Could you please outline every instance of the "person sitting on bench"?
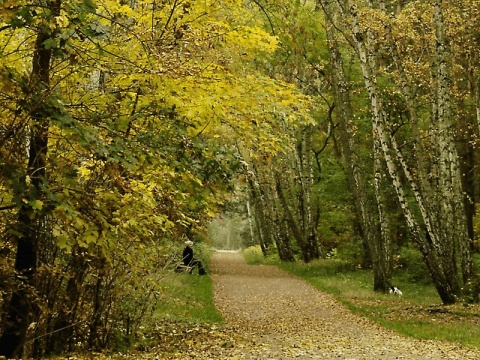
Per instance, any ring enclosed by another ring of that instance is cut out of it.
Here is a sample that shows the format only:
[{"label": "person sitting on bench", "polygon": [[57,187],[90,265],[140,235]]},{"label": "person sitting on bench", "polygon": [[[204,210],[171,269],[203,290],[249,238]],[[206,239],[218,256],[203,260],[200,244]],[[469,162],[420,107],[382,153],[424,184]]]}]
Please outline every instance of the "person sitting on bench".
[{"label": "person sitting on bench", "polygon": [[193,269],[195,266],[198,267],[198,271],[199,275],[204,275],[207,273],[206,272],[202,263],[202,262],[194,257],[193,246],[193,242],[189,240],[185,242],[186,246],[184,250],[183,251],[183,261],[185,266],[191,267],[190,273],[193,273]]}]

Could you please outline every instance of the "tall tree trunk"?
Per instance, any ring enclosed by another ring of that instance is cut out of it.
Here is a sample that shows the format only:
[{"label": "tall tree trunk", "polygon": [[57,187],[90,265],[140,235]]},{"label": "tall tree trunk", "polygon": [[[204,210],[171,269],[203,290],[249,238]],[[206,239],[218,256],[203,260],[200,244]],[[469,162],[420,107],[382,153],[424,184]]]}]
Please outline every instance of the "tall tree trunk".
[{"label": "tall tree trunk", "polygon": [[[383,209],[384,205],[380,196],[380,189],[377,185],[377,201],[382,232],[380,232],[373,213],[374,209],[374,200],[369,197],[365,177],[365,173],[358,156],[359,149],[355,134],[355,128],[352,104],[343,68],[343,62],[336,37],[335,28],[337,10],[331,1],[325,0],[320,2],[327,16],[327,38],[329,46],[329,53],[333,71],[332,82],[336,107],[339,111],[338,121],[340,130],[340,141],[344,160],[347,170],[347,177],[350,189],[352,192],[354,203],[361,228],[361,232],[367,245],[372,262],[374,277],[374,291],[386,291],[390,285],[391,277],[391,239],[389,232],[388,220]],[[381,174],[376,172],[376,184],[380,184]]]},{"label": "tall tree trunk", "polygon": [[[38,243],[42,236],[43,213],[37,209],[39,204],[32,206],[36,201],[42,201],[46,184],[46,173],[48,145],[49,118],[50,114],[46,104],[47,100],[50,95],[50,65],[53,50],[45,48],[44,42],[52,35],[41,30],[37,35],[32,63],[32,71],[30,77],[30,86],[26,98],[31,99],[29,112],[32,122],[28,143],[29,148],[28,163],[24,178],[19,181],[24,192],[16,195],[21,199],[28,199],[29,203],[23,203],[19,209],[17,229],[15,233],[17,247],[16,251],[15,268],[18,284],[12,295],[4,317],[7,324],[3,333],[0,338],[0,354],[8,358],[21,357],[28,327],[30,324],[32,312],[35,308],[35,277],[37,266]],[[52,9],[54,14],[59,14],[61,2],[58,0],[49,2],[47,7]]]},{"label": "tall tree trunk", "polygon": [[466,214],[463,199],[462,181],[460,171],[460,164],[454,138],[452,132],[453,128],[452,123],[450,91],[451,85],[451,79],[448,70],[447,56],[449,58],[445,36],[445,23],[443,15],[442,0],[435,0],[433,7],[433,14],[436,50],[434,66],[434,72],[436,69],[436,95],[434,102],[433,121],[438,124],[438,137],[439,161],[441,200],[444,208],[442,223],[444,229],[446,248],[445,255],[453,258],[452,262],[456,265],[455,253],[456,245],[459,244],[463,282],[467,283],[474,278],[473,264],[470,243],[466,226]]},{"label": "tall tree trunk", "polygon": [[254,211],[255,216],[254,217],[256,227],[258,235],[258,239],[263,255],[267,257],[267,246],[268,248],[267,240],[269,235],[269,231],[266,227],[265,220],[265,212],[264,203],[261,198],[261,191],[258,187],[257,183],[252,177],[254,176],[252,172],[247,182],[250,184],[250,198],[252,199]]},{"label": "tall tree trunk", "polygon": [[249,227],[249,231],[252,244],[253,243],[255,243],[254,226],[254,216],[252,213],[251,207],[250,204],[250,200],[247,199],[246,206],[247,212],[247,216]]},{"label": "tall tree trunk", "polygon": [[302,132],[302,139],[299,145],[298,164],[299,168],[298,171],[300,179],[299,207],[302,236],[309,253],[310,259],[318,259],[320,255],[317,236],[317,228],[319,220],[319,207],[313,198],[314,171],[313,164],[313,154],[311,140],[313,130],[311,125],[305,128]]},{"label": "tall tree trunk", "polygon": [[462,187],[464,190],[464,203],[466,219],[467,232],[470,246],[472,253],[474,250],[474,239],[475,235],[474,228],[474,218],[476,210],[476,199],[477,197],[475,189],[475,175],[477,172],[475,158],[475,146],[473,145],[475,141],[475,135],[473,132],[474,124],[471,118],[463,122],[461,120],[461,125],[465,130],[465,132],[461,139],[457,142],[459,157],[461,160],[460,167],[460,171],[462,175]]},{"label": "tall tree trunk", "polygon": [[374,142],[374,151],[375,193],[379,218],[379,226],[380,234],[373,238],[373,264],[372,264],[374,276],[374,290],[386,292],[391,287],[393,250],[392,249],[392,233],[387,211],[386,206],[387,201],[384,192],[384,167],[381,154],[381,146],[377,138]]},{"label": "tall tree trunk", "polygon": [[[359,26],[357,9],[356,5],[349,4],[349,12],[352,22],[353,41],[355,42],[365,83],[371,104],[374,135],[382,148],[382,152],[386,162],[388,171],[391,178],[413,238],[417,242],[429,269],[438,292],[444,303],[453,303],[457,300],[460,290],[455,271],[452,267],[451,258],[443,252],[437,250],[443,246],[435,236],[435,232],[429,232],[427,224],[427,235],[422,237],[420,227],[409,204],[406,191],[400,177],[395,161],[390,152],[389,147],[394,140],[385,127],[385,114],[376,84],[375,65],[375,56],[373,47],[369,44],[371,35],[362,33]],[[423,200],[418,190],[413,189],[417,196],[417,200],[421,200],[419,206],[424,209]],[[393,147],[397,149],[397,156],[400,160],[401,153],[397,145]],[[415,186],[414,179],[410,177],[410,185]],[[428,217],[423,218],[428,221]]]},{"label": "tall tree trunk", "polygon": [[[450,84],[450,76],[447,70],[447,52],[445,37],[442,2],[438,0],[433,3],[433,24],[435,32],[435,48],[432,65],[432,136],[435,153],[431,157],[429,173],[435,177],[427,178],[424,174],[424,167],[417,172],[421,187],[419,187],[393,135],[387,128],[385,113],[376,83],[376,74],[377,70],[375,48],[372,44],[372,36],[370,31],[362,31],[359,24],[356,5],[348,4],[348,12],[352,21],[352,40],[356,44],[366,88],[370,98],[374,133],[378,140],[392,181],[412,235],[424,257],[438,292],[444,303],[455,303],[461,293],[461,282],[458,275],[458,268],[456,251],[458,246],[460,253],[463,283],[470,281],[473,275],[473,269],[465,216],[458,157],[452,132],[449,90]],[[400,164],[416,201],[425,227],[425,236],[422,236],[421,228],[408,202],[407,194],[398,172],[396,161]],[[407,83],[402,79],[404,94],[411,112],[414,108]],[[416,158],[421,166],[422,156]],[[395,151],[396,156],[392,157],[391,150]]]},{"label": "tall tree trunk", "polygon": [[282,206],[288,226],[301,251],[303,261],[307,263],[314,259],[314,252],[312,252],[311,245],[308,240],[304,235],[305,234],[301,226],[295,216],[293,208],[289,204],[290,202],[287,198],[281,182],[280,175],[276,174],[275,180],[276,188],[280,202]]},{"label": "tall tree trunk", "polygon": [[252,201],[255,224],[258,232],[259,242],[264,256],[267,256],[268,252],[268,248],[274,240],[274,221],[272,213],[273,210],[268,208],[274,205],[269,202],[269,190],[266,185],[262,187],[259,179],[261,175],[259,171],[252,161],[248,161],[248,157],[244,155],[244,169],[250,189],[250,198]]},{"label": "tall tree trunk", "polygon": [[274,236],[276,245],[280,260],[283,261],[291,262],[295,261],[294,253],[290,242],[289,233],[289,229],[287,221],[282,217],[278,217],[276,224],[276,231]]}]

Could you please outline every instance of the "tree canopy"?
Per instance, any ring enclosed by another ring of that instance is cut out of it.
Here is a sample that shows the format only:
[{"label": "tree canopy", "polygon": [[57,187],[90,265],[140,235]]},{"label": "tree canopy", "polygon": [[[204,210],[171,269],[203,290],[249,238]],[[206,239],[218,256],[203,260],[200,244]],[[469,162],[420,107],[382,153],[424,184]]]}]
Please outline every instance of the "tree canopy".
[{"label": "tree canopy", "polygon": [[472,258],[476,249],[476,219],[479,101],[477,1],[467,0],[456,2],[319,0],[315,1],[163,0],[2,0],[0,11],[0,221],[3,312],[0,319],[0,356],[21,356],[27,339],[40,339],[28,351],[38,357],[77,347],[108,348],[115,327],[133,331],[159,294],[159,269],[168,265],[169,256],[186,237],[206,240],[206,227],[215,216],[232,208],[246,216],[235,222],[249,229],[241,232],[246,244],[260,244],[265,255],[275,251],[283,261],[309,261],[334,254],[339,247],[352,245],[362,255],[361,266],[374,269],[374,290],[386,291],[390,285],[395,257],[403,247],[415,247],[421,254],[444,304],[468,297],[477,301],[480,289]]}]

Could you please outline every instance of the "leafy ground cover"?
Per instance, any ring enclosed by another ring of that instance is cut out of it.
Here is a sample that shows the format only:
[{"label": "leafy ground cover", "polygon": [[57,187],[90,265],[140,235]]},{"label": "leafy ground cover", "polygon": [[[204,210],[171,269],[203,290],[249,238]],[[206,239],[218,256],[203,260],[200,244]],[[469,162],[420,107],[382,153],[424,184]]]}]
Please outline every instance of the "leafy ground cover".
[{"label": "leafy ground cover", "polygon": [[[468,350],[460,350],[454,343],[460,343],[479,348],[478,319],[478,307],[474,305],[441,306],[433,288],[425,284],[413,284],[399,277],[398,284],[404,291],[403,298],[371,292],[371,276],[368,270],[355,270],[347,263],[334,260],[324,260],[311,263],[279,264],[275,267],[260,264],[252,267],[242,264],[240,255],[217,254],[215,268],[207,277],[173,273],[163,280],[163,291],[157,310],[134,344],[126,350],[108,354],[72,355],[72,359],[220,359],[273,358],[316,358],[354,356],[359,359],[384,358],[383,348],[397,348],[401,356],[407,351],[421,351],[434,354],[440,351],[449,351],[437,359],[477,358],[474,350],[467,358]],[[427,341],[406,342],[393,333],[374,328],[360,318],[368,318],[384,327],[417,339],[448,340],[442,345]],[[304,285],[300,277],[323,292],[315,292],[312,287]],[[332,296],[352,311],[341,310]],[[277,266],[296,276],[284,277]],[[275,259],[267,259],[266,263],[276,263]],[[218,311],[227,317],[222,319]]]},{"label": "leafy ground cover", "polygon": [[178,322],[205,323],[221,323],[222,319],[218,312],[216,311],[212,296],[213,292],[213,287],[211,277],[207,276],[199,276],[195,274],[185,274],[174,274],[166,278],[162,287],[163,293],[158,303],[154,318],[160,318],[164,320]]},{"label": "leafy ground cover", "polygon": [[371,270],[357,270],[350,268],[346,262],[328,259],[315,261],[309,264],[299,263],[278,263],[279,267],[291,273],[304,279],[320,290],[333,294],[337,299],[352,311],[362,315],[389,329],[417,339],[430,340],[442,340],[456,342],[469,346],[480,348],[480,304],[460,303],[448,306],[442,305],[434,287],[429,284],[412,282],[404,272],[398,272],[394,278],[395,284],[404,291],[402,297],[376,293],[372,291],[373,280]]},{"label": "leafy ground cover", "polygon": [[[193,274],[179,273],[174,272],[175,263],[172,263],[165,271],[160,284],[161,290],[155,311],[150,318],[145,320],[145,324],[130,342],[119,343],[116,348],[109,352],[101,353],[92,352],[71,354],[67,357],[72,360],[101,359],[156,359],[175,358],[195,353],[214,353],[229,347],[232,331],[223,325],[223,320],[215,306],[213,296],[213,285],[211,276],[198,276],[196,268]],[[198,253],[203,260],[208,273],[210,272],[209,259],[211,251],[197,244]],[[63,355],[58,357],[52,357],[51,360],[62,360],[67,358]]]},{"label": "leafy ground cover", "polygon": [[[227,324],[236,327],[243,338],[235,338],[234,348],[227,354],[223,353],[222,359],[233,359],[228,354],[238,359],[353,359],[361,360],[384,359],[432,359],[436,360],[449,359],[480,359],[480,350],[448,341],[419,340],[400,335],[396,332],[382,327],[361,314],[350,311],[338,301],[337,297],[324,291],[319,291],[302,279],[274,266],[261,264],[252,266],[246,265],[240,254],[217,253],[213,256],[215,292],[216,303]],[[347,262],[335,262],[333,268],[309,268],[307,273],[335,275],[341,268],[343,272],[350,267]]]}]

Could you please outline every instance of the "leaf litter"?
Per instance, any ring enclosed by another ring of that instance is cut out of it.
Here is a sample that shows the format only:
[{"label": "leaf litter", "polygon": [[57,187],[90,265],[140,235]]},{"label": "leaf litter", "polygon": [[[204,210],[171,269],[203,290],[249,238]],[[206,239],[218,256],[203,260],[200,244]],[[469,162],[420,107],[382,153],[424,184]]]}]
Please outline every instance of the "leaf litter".
[{"label": "leaf litter", "polygon": [[225,320],[225,325],[175,323],[171,321],[159,322],[154,330],[146,334],[148,346],[139,346],[136,351],[111,355],[90,354],[89,358],[120,359],[273,359],[277,360],[298,359],[341,359],[346,360],[401,359],[416,360],[431,359],[435,360],[480,359],[480,350],[448,342],[417,340],[402,336],[349,311],[329,294],[319,291],[309,284],[273,266],[246,265],[241,254],[217,252],[212,257],[212,278],[214,285],[215,304]]}]

